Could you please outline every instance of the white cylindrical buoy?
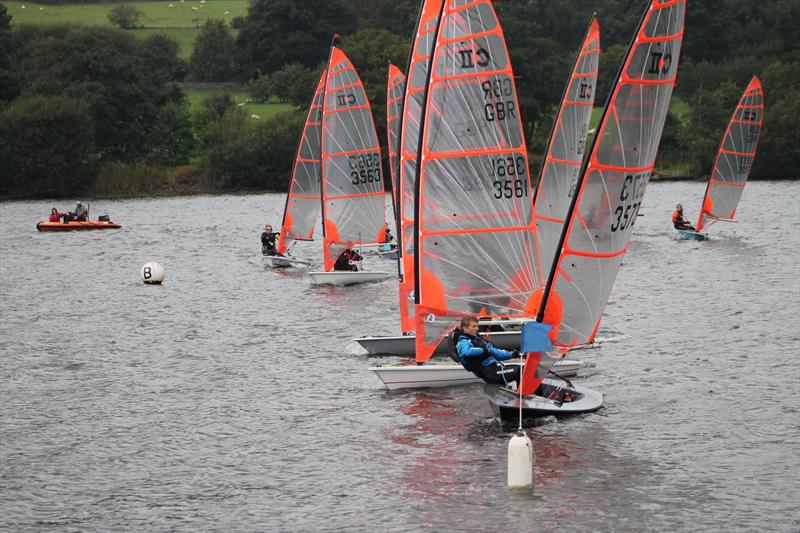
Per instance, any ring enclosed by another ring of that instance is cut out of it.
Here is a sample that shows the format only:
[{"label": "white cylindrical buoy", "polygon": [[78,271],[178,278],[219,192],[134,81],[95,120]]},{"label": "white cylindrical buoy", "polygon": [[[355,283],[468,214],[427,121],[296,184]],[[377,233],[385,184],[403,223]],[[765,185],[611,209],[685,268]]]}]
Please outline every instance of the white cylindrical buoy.
[{"label": "white cylindrical buoy", "polygon": [[533,468],[535,460],[532,443],[530,439],[524,431],[518,431],[511,439],[508,446],[508,467],[507,484],[509,488],[531,488],[533,485]]},{"label": "white cylindrical buoy", "polygon": [[165,275],[165,269],[163,265],[157,262],[147,262],[142,268],[140,273],[142,281],[146,284],[160,284],[163,282]]}]

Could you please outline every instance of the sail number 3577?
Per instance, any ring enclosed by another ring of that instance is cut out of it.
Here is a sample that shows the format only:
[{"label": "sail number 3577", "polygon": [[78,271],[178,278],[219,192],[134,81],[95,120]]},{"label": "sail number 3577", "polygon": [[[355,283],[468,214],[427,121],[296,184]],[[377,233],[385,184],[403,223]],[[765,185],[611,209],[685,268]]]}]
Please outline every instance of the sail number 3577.
[{"label": "sail number 3577", "polygon": [[634,225],[640,207],[646,184],[647,174],[640,174],[636,175],[627,175],[624,177],[623,186],[620,193],[620,199],[621,205],[617,206],[613,214],[610,230],[612,232],[623,230]]}]

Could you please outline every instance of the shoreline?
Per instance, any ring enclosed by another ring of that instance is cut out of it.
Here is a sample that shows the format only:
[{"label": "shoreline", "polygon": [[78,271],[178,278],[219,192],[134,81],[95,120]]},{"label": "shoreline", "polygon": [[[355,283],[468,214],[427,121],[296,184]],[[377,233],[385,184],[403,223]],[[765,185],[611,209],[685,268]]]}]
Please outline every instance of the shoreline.
[{"label": "shoreline", "polygon": [[[195,184],[186,187],[174,186],[162,188],[157,187],[150,190],[126,191],[113,192],[85,190],[79,193],[71,193],[61,196],[0,196],[0,202],[49,200],[62,201],[72,201],[78,197],[83,197],[95,199],[112,200],[138,198],[150,198],[192,196],[250,195],[265,194],[286,194],[288,190],[254,189],[225,189],[208,186],[200,186]],[[660,174],[654,174],[649,181],[656,182],[685,181],[693,181],[704,182],[708,180],[707,176],[664,175]],[[800,181],[800,177],[779,179],[771,178],[751,178],[747,181]],[[386,188],[386,194],[390,192],[390,188]]]}]

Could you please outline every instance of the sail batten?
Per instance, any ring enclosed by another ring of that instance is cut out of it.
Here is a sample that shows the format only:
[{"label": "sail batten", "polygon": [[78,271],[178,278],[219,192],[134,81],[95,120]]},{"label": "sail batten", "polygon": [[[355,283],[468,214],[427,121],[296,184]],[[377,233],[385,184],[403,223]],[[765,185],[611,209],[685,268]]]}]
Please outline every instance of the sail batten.
[{"label": "sail batten", "polygon": [[743,93],[731,118],[724,134],[708,184],[696,227],[698,232],[708,225],[705,221],[732,220],[745,186],[755,156],[763,119],[763,91],[759,78],[754,76]]}]

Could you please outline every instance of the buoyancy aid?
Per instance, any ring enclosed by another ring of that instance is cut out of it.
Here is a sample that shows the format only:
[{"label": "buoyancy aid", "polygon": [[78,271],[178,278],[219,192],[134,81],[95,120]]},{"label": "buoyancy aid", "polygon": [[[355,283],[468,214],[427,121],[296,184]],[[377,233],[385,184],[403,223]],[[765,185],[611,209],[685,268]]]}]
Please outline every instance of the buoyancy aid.
[{"label": "buoyancy aid", "polygon": [[[466,369],[471,372],[475,372],[481,369],[485,360],[493,357],[488,348],[487,344],[482,338],[470,335],[458,328],[453,331],[452,347],[457,359],[462,365]],[[480,348],[484,351],[479,355],[464,357],[458,352],[458,343],[463,338],[468,339],[473,347]]]}]

